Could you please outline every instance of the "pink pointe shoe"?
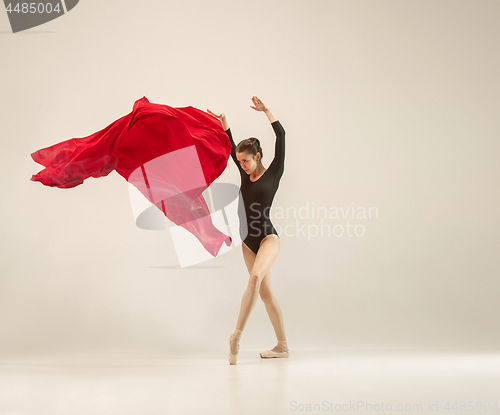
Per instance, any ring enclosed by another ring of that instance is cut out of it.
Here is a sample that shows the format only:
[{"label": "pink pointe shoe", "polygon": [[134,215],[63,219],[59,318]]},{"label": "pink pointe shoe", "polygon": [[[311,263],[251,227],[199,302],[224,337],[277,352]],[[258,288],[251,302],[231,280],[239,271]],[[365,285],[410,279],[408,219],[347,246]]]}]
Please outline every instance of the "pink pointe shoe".
[{"label": "pink pointe shoe", "polygon": [[279,340],[277,345],[280,350],[281,348],[281,351],[274,351],[272,350],[261,352],[260,355],[261,358],[288,358],[289,356],[289,351],[286,342],[286,340],[282,341]]},{"label": "pink pointe shoe", "polygon": [[229,363],[232,365],[236,364],[237,360],[237,356],[239,352],[239,340],[238,338],[238,342],[236,354],[232,354],[231,349],[231,342],[234,337],[236,337],[238,332],[240,333],[239,336],[241,336],[242,330],[237,329],[236,328],[234,333],[230,335],[229,342],[229,348],[230,348],[228,356]]}]

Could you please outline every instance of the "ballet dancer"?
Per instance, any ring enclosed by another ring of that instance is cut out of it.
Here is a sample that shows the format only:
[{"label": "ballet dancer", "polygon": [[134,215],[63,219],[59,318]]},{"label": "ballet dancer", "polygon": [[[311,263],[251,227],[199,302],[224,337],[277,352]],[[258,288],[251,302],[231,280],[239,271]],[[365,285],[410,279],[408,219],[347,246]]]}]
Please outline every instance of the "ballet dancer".
[{"label": "ballet dancer", "polygon": [[256,303],[259,294],[265,306],[277,337],[277,344],[273,349],[260,353],[261,358],[285,358],[289,356],[289,350],[287,345],[282,312],[272,290],[270,269],[277,258],[280,251],[280,238],[269,217],[270,208],[284,170],[285,144],[285,132],[281,124],[263,102],[258,97],[252,96],[253,105],[249,106],[255,110],[264,112],[270,121],[276,135],[275,155],[273,160],[267,169],[262,164],[263,152],[258,139],[254,137],[246,139],[235,145],[226,117],[224,113],[214,113],[207,108],[207,112],[220,120],[232,144],[231,156],[239,169],[241,180],[240,190],[243,200],[247,222],[248,233],[244,239],[242,245],[243,257],[249,273],[249,281],[241,302],[241,306],[235,330],[229,338],[229,364],[236,364],[239,347],[239,343],[243,330]]}]

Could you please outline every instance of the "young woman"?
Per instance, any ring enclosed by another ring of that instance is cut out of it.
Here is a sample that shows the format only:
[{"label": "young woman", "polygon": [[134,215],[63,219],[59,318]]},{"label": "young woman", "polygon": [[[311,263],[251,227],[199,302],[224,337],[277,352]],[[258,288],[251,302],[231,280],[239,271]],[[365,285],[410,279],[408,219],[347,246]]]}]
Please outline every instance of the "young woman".
[{"label": "young woman", "polygon": [[244,237],[242,247],[243,255],[249,274],[248,285],[242,299],[240,311],[235,329],[229,340],[229,364],[236,364],[239,348],[239,343],[243,330],[256,303],[259,294],[264,303],[278,340],[277,345],[271,350],[260,353],[261,358],[280,357],[289,357],[289,350],[287,344],[281,309],[277,302],[272,289],[271,282],[270,268],[275,261],[280,251],[280,238],[269,217],[270,208],[284,170],[285,144],[285,132],[281,124],[261,100],[253,96],[253,109],[257,111],[263,111],[268,118],[276,134],[275,157],[267,169],[262,164],[263,152],[258,139],[253,137],[243,140],[236,147],[224,113],[217,114],[207,109],[207,112],[220,120],[232,144],[231,156],[239,169],[241,180],[240,192],[243,198],[247,222],[248,233]]}]

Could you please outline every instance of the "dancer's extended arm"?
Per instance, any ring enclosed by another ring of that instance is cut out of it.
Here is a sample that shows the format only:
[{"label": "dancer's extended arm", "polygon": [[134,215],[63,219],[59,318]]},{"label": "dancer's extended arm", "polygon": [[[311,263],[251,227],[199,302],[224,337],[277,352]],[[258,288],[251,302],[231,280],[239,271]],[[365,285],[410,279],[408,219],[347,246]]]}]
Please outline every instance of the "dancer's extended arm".
[{"label": "dancer's extended arm", "polygon": [[208,109],[207,108],[207,112],[213,116],[219,119],[230,141],[232,147],[231,152],[231,156],[233,160],[237,166],[241,174],[245,173],[236,157],[235,151],[236,149],[236,145],[233,140],[231,131],[225,115],[224,113],[214,113]]},{"label": "dancer's extended arm", "polygon": [[232,147],[231,152],[231,156],[233,160],[237,166],[241,174],[245,173],[243,169],[240,164],[240,163],[237,159],[235,152],[236,148],[236,145],[233,140],[231,131],[229,127],[225,130],[230,140]]},{"label": "dancer's extended arm", "polygon": [[285,147],[285,131],[279,120],[275,117],[269,109],[258,97],[254,96],[252,98],[254,105],[250,107],[258,111],[263,111],[266,115],[271,123],[276,135],[275,149],[275,153],[274,158],[270,165],[268,169],[272,170],[280,177],[282,176],[284,169]]},{"label": "dancer's extended arm", "polygon": [[280,178],[284,171],[285,149],[285,131],[279,120],[274,121],[270,124],[273,128],[276,135],[275,149],[275,153],[274,158],[269,167],[269,168],[277,173]]}]

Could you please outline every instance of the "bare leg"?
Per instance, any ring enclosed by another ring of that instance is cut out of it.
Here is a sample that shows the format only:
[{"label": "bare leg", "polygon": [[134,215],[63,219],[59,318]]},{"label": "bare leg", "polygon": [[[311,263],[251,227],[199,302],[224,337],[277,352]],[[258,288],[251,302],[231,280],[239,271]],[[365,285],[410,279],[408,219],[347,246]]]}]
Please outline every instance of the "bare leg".
[{"label": "bare leg", "polygon": [[256,304],[260,288],[262,281],[279,254],[280,248],[280,240],[276,235],[272,234],[263,239],[251,269],[247,288],[243,296],[241,304],[240,311],[237,322],[236,329],[243,330]]},{"label": "bare leg", "polygon": [[[280,239],[276,236],[269,236],[262,241],[262,243],[257,255],[243,243],[242,248],[245,262],[250,275],[249,283],[242,300],[240,312],[236,328],[230,340],[230,346],[233,353],[237,350],[242,331],[256,303],[258,292],[262,298],[278,339],[278,345],[271,350],[281,352],[288,351],[284,329],[282,313],[272,291],[270,276],[270,265],[266,268],[256,262],[258,254],[262,257],[261,253],[265,253],[262,247],[267,240],[274,239],[277,243]],[[267,270],[261,280],[260,284],[256,283],[255,276],[259,274],[259,265],[262,269]],[[278,254],[279,250],[280,245],[278,245]],[[270,249],[271,253],[274,250]]]},{"label": "bare leg", "polygon": [[272,324],[279,343],[271,350],[277,352],[288,351],[288,350],[282,312],[280,307],[274,295],[271,284],[270,270],[263,279],[260,289],[260,295]]}]

